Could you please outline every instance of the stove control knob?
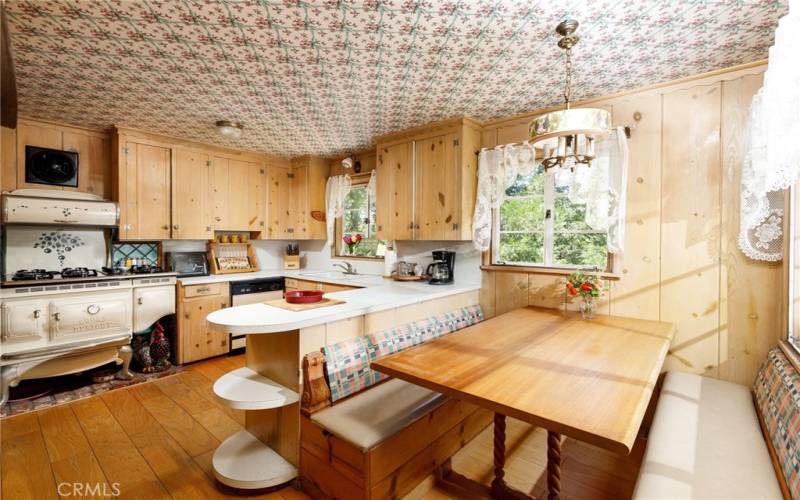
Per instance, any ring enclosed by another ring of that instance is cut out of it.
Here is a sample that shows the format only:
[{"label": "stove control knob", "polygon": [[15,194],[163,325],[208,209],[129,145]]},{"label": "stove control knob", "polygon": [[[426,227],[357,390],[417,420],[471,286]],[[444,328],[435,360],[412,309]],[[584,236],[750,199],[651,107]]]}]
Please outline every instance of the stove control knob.
[{"label": "stove control knob", "polygon": [[34,319],[39,319],[41,315],[41,310],[37,309],[33,311],[33,315]]}]

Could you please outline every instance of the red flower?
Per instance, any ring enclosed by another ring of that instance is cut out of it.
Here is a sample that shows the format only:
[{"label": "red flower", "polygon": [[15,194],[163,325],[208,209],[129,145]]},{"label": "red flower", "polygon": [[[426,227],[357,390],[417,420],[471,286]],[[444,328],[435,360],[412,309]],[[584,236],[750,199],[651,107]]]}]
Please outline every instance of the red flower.
[{"label": "red flower", "polygon": [[580,289],[583,291],[587,292],[591,292],[592,291],[594,287],[589,283],[587,282],[585,282],[580,285]]},{"label": "red flower", "polygon": [[355,236],[355,240],[356,242],[360,242],[362,239],[362,237],[358,232]]},{"label": "red flower", "polygon": [[353,240],[350,235],[346,235],[342,238],[344,242],[344,243],[348,245],[352,245],[353,244]]},{"label": "red flower", "polygon": [[578,293],[577,289],[575,288],[573,284],[568,282],[567,285],[568,293],[572,296],[576,296]]}]

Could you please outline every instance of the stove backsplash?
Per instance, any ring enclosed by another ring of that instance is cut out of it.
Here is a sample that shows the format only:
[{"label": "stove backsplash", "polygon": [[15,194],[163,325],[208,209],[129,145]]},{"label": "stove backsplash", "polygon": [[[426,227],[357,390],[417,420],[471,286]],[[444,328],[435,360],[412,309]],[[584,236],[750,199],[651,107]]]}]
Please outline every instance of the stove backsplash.
[{"label": "stove backsplash", "polygon": [[103,229],[95,228],[60,226],[18,226],[6,225],[4,229],[5,233],[4,273],[9,276],[19,270],[30,269],[59,270],[66,267],[85,267],[99,269],[107,263],[106,237]]}]

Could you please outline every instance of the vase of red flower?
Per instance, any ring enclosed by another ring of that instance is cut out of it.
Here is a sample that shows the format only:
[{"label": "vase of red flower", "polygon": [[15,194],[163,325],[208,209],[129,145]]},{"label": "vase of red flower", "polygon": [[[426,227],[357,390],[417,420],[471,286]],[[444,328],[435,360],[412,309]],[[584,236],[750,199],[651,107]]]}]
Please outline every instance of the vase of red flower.
[{"label": "vase of red flower", "polygon": [[567,278],[566,286],[568,295],[572,297],[580,296],[582,300],[580,307],[581,314],[584,319],[593,319],[596,301],[596,299],[602,295],[602,286],[599,277],[600,276],[578,272],[570,274]]},{"label": "vase of red flower", "polygon": [[354,250],[363,239],[361,234],[357,233],[354,236],[348,235],[343,236],[342,239],[347,248],[347,252],[346,253],[350,255],[354,255]]}]

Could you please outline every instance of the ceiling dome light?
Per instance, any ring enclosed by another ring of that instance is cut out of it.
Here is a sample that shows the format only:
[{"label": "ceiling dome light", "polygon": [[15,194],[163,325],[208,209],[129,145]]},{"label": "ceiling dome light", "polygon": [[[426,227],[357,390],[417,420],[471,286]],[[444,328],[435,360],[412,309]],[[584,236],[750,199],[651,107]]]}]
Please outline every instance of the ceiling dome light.
[{"label": "ceiling dome light", "polygon": [[242,136],[243,126],[241,123],[224,120],[220,120],[216,122],[217,132],[222,136],[227,138],[238,139]]},{"label": "ceiling dome light", "polygon": [[574,34],[579,24],[574,20],[565,20],[557,26],[556,31],[560,38],[558,46],[566,52],[566,78],[564,96],[566,104],[566,109],[548,113],[534,118],[529,124],[529,134],[532,144],[543,149],[544,155],[542,163],[546,170],[555,167],[574,169],[579,164],[590,165],[595,156],[595,141],[605,139],[611,133],[611,115],[607,110],[594,108],[583,108],[571,109],[572,87],[572,68],[571,49],[579,42],[579,37]]}]

